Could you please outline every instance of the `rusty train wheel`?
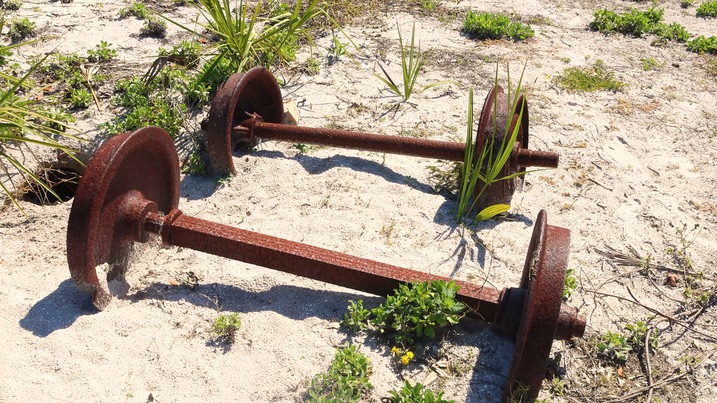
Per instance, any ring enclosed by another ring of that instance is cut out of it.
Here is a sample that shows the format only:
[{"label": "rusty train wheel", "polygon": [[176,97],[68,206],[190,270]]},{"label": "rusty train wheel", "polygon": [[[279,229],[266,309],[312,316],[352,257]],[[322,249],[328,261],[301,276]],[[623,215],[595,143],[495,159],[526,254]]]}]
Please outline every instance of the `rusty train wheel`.
[{"label": "rusty train wheel", "polygon": [[280,89],[274,76],[268,69],[261,67],[255,67],[243,74],[234,74],[219,86],[212,100],[209,115],[207,129],[207,147],[212,167],[218,175],[225,176],[236,173],[232,158],[232,153],[234,146],[232,138],[232,129],[255,112],[264,122],[273,123],[281,123],[283,116],[283,103]]},{"label": "rusty train wheel", "polygon": [[179,168],[176,150],[172,139],[164,130],[154,127],[146,127],[131,133],[127,132],[112,137],[102,146],[89,162],[75,195],[68,223],[67,238],[67,256],[71,276],[80,289],[92,295],[93,304],[100,310],[104,309],[111,300],[111,293],[100,284],[96,271],[97,266],[107,263],[111,266],[106,278],[124,282],[128,255],[132,242],[145,241],[142,229],[126,225],[126,199],[134,197],[141,197],[152,202],[143,208],[166,213],[177,207],[179,198]]}]

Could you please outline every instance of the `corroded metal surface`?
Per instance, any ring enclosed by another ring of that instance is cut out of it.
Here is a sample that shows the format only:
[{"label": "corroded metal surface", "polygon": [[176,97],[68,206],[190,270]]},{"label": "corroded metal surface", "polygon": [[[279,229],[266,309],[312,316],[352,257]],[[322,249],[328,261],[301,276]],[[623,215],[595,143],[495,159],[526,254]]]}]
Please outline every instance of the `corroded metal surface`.
[{"label": "corroded metal surface", "polygon": [[[243,75],[235,73],[218,90],[213,100],[208,121],[208,148],[214,170],[220,174],[235,173],[231,158],[233,133],[243,136],[250,142],[255,142],[255,138],[286,141],[415,156],[453,161],[464,161],[465,145],[461,143],[351,131],[306,127],[281,124],[275,115],[281,108],[281,93],[275,78],[266,69],[255,68]],[[494,160],[501,148],[512,147],[512,153],[497,178],[508,177],[517,173],[524,173],[527,166],[546,167],[558,167],[558,153],[528,150],[529,122],[527,102],[521,94],[512,106],[508,96],[500,86],[495,86],[485,99],[476,135],[475,155],[476,161],[484,148],[491,147]],[[492,184],[485,188],[479,183],[475,190],[478,210],[497,203],[509,204],[517,185],[518,177],[513,177]],[[502,143],[508,140],[513,127],[518,129],[516,142],[512,146]],[[487,159],[483,161],[483,170],[490,164]]]},{"label": "corroded metal surface", "polygon": [[[543,209],[536,220],[519,288],[525,290],[526,301],[523,306],[520,323],[517,329],[516,340],[512,362],[503,396],[503,401],[533,401],[537,396],[544,377],[552,345],[554,339],[568,339],[572,337],[581,337],[585,329],[585,318],[578,315],[576,310],[562,303],[562,293],[569,253],[570,235],[568,229],[547,225],[547,215]],[[566,316],[575,318],[566,320]]]},{"label": "corroded metal surface", "polygon": [[142,240],[143,232],[139,229],[126,224],[134,219],[137,213],[129,210],[136,208],[139,200],[151,200],[159,211],[168,211],[177,207],[179,196],[179,170],[176,152],[172,139],[161,128],[147,127],[132,133],[122,133],[111,138],[102,145],[88,165],[78,187],[69,217],[67,237],[67,258],[72,277],[80,289],[92,295],[94,305],[101,310],[109,303],[112,295],[100,285],[95,268],[107,262],[110,266],[108,280],[123,282],[127,264],[127,256],[132,242]]},{"label": "corroded metal surface", "polygon": [[256,112],[266,122],[277,123],[281,121],[283,116],[283,104],[280,90],[272,73],[264,67],[257,67],[244,74],[234,74],[219,86],[212,100],[207,125],[207,149],[213,170],[220,176],[224,176],[236,173],[232,158],[232,153],[235,141],[232,137],[232,128]]},{"label": "corroded metal surface", "polygon": [[[112,296],[100,283],[94,267],[105,262],[112,265],[107,280],[124,280],[128,252],[133,242],[146,242],[150,233],[159,234],[166,245],[180,246],[358,290],[382,296],[390,295],[400,284],[416,281],[453,280],[442,276],[437,276],[211,222],[187,216],[177,209],[179,176],[178,162],[172,141],[165,132],[157,128],[148,128],[116,136],[101,147],[88,166],[75,198],[68,227],[68,261],[72,277],[81,289],[92,294],[95,305],[103,310]],[[586,321],[576,310],[561,303],[562,290],[569,251],[569,233],[567,229],[547,225],[546,213],[542,210],[536,222],[519,288],[498,290],[457,280],[458,298],[467,305],[471,314],[497,325],[516,339],[516,348],[505,393],[508,397],[520,386],[525,386],[529,397],[538,392],[553,340],[582,336]]]}]

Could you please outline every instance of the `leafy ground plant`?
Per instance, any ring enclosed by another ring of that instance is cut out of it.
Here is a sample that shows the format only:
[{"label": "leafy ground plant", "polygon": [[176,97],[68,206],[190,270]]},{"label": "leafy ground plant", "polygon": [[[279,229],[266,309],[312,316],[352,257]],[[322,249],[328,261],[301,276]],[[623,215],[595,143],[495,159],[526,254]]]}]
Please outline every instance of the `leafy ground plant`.
[{"label": "leafy ground plant", "polygon": [[[504,180],[508,180],[524,174],[526,172],[520,172],[501,177],[501,173],[511,154],[521,126],[516,124],[512,129],[508,126],[502,136],[490,136],[482,147],[479,154],[475,154],[475,142],[473,136],[474,117],[473,112],[473,93],[472,88],[469,92],[465,153],[462,168],[459,194],[456,215],[457,222],[462,222],[468,213],[473,211],[484,193],[492,184]],[[508,70],[508,106],[510,111],[519,110],[518,121],[521,121],[524,111],[524,103],[518,108],[517,102],[520,98],[522,79],[522,73],[516,88],[512,91],[510,75]],[[508,210],[510,206],[506,204],[495,204],[483,208],[473,219],[479,222],[489,219]],[[493,133],[499,133],[497,126],[497,114],[498,102],[493,101],[495,106],[492,117]],[[495,85],[498,85],[498,66],[496,65]],[[481,189],[476,192],[478,185]],[[500,137],[499,141],[495,138]]]},{"label": "leafy ground plant", "polygon": [[623,363],[627,360],[627,356],[632,350],[632,346],[628,343],[627,338],[619,333],[609,331],[602,335],[596,345],[599,355],[612,362]]},{"label": "leafy ground plant", "polygon": [[11,20],[11,23],[8,32],[8,36],[15,42],[19,41],[36,36],[36,24],[25,17],[16,17]]},{"label": "leafy ground plant", "polygon": [[474,12],[469,10],[464,22],[463,31],[470,35],[482,40],[489,39],[495,39],[510,38],[516,41],[528,39],[534,36],[534,32],[530,26],[519,22],[514,22],[506,15],[498,13]]},{"label": "leafy ground plant", "polygon": [[416,45],[415,40],[415,21],[412,28],[410,43],[404,43],[401,33],[400,27],[398,27],[399,43],[401,54],[402,82],[402,88],[393,80],[389,74],[380,63],[378,64],[384,76],[374,75],[378,78],[386,85],[391,92],[407,101],[414,92],[420,92],[436,86],[448,83],[450,81],[441,81],[430,84],[424,87],[419,91],[415,91],[415,87],[416,81],[425,61],[424,55]]},{"label": "leafy ground plant", "polygon": [[308,390],[309,402],[357,402],[373,387],[369,380],[371,369],[370,360],[358,351],[354,344],[347,347],[338,349],[335,354],[331,366],[327,372],[316,375],[310,382]]},{"label": "leafy ground plant", "polygon": [[704,53],[717,54],[717,36],[713,36],[707,37],[701,35],[687,43],[687,49],[692,52],[701,54]]},{"label": "leafy ground plant", "polygon": [[627,35],[638,37],[648,34],[655,34],[664,41],[673,40],[671,41],[686,42],[690,35],[682,25],[675,23],[667,24],[663,22],[663,18],[664,10],[655,7],[651,7],[645,11],[640,11],[636,9],[631,9],[625,13],[621,14],[611,10],[605,9],[595,11],[593,15],[594,19],[590,24],[591,29],[605,34],[618,32]]},{"label": "leafy ground plant", "polygon": [[404,381],[403,386],[400,391],[393,390],[389,391],[389,395],[386,399],[381,401],[392,403],[450,403],[455,402],[452,400],[447,400],[443,399],[443,392],[434,392],[418,382],[413,387],[408,381]]},{"label": "leafy ground plant", "polygon": [[362,301],[349,301],[349,309],[342,323],[352,329],[373,329],[392,338],[395,344],[405,347],[412,346],[421,338],[435,338],[440,331],[451,325],[456,325],[464,313],[465,305],[455,299],[459,287],[454,282],[436,281],[418,283],[402,284],[395,290],[395,294],[387,297],[385,302],[377,307],[370,310],[364,309]]},{"label": "leafy ground plant", "polygon": [[234,313],[227,315],[219,315],[215,320],[212,326],[212,329],[217,338],[229,344],[233,343],[235,339],[236,333],[240,328],[241,324],[241,320],[238,313]]},{"label": "leafy ground plant", "polygon": [[717,0],[713,0],[711,1],[707,1],[700,4],[696,11],[696,15],[700,17],[707,18],[713,18],[717,17]]},{"label": "leafy ground plant", "polygon": [[573,91],[580,91],[591,92],[600,90],[605,91],[620,91],[626,84],[614,78],[614,73],[607,68],[602,60],[597,60],[593,65],[585,67],[574,67],[566,68],[563,73],[555,77],[555,82],[564,88]]}]

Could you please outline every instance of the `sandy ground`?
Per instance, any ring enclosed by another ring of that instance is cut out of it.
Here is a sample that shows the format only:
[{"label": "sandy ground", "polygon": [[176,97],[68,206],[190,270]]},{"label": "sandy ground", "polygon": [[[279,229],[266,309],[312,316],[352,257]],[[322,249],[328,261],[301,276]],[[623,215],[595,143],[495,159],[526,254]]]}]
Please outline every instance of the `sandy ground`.
[{"label": "sandy ground", "polygon": [[[541,208],[548,212],[548,223],[571,229],[570,268],[574,269],[579,283],[569,302],[589,318],[585,341],[554,344],[559,376],[568,388],[562,397],[550,392],[547,380],[540,397],[558,401],[644,400],[647,393],[631,396],[630,391],[646,390],[645,361],[633,354],[625,365],[610,366],[596,359],[594,337],[650,317],[661,332],[659,346],[650,361],[653,384],[676,374],[685,359],[701,359],[686,375],[654,389],[661,401],[711,402],[717,400],[715,345],[717,314],[714,307],[717,254],[717,212],[714,161],[717,156],[717,80],[707,67],[716,58],[688,53],[683,44],[653,47],[650,38],[609,37],[587,30],[593,11],[601,7],[628,7],[632,2],[572,1],[441,1],[444,9],[513,12],[533,25],[537,36],[525,42],[479,42],[461,35],[462,18],[442,18],[394,3],[368,19],[346,27],[346,31],[362,49],[334,64],[324,63],[318,76],[300,75],[288,69],[276,72],[287,81],[282,94],[299,104],[300,124],[461,141],[465,127],[468,88],[473,87],[480,102],[494,81],[496,61],[500,63],[499,80],[505,84],[507,63],[515,79],[524,63],[530,114],[530,148],[560,152],[560,169],[531,173],[513,199],[509,219],[459,227],[453,218],[456,201],[433,191],[428,167],[440,165],[434,160],[318,146],[303,154],[287,143],[265,142],[253,153],[235,156],[238,175],[225,183],[212,176],[183,175],[179,208],[195,217],[413,269],[502,288],[517,286],[534,221]],[[328,368],[337,347],[350,340],[338,324],[351,298],[376,306],[381,298],[185,249],[159,247],[156,242],[137,246],[128,278],[132,288],[99,314],[71,280],[67,268],[65,237],[71,202],[46,207],[23,202],[29,219],[9,208],[0,214],[0,341],[0,401],[302,401],[310,378]],[[458,402],[498,401],[510,363],[513,343],[477,321],[466,320],[443,341],[434,343],[405,369],[393,365],[387,348],[368,335],[352,339],[371,360],[373,390],[365,401],[378,401],[405,379],[426,383]],[[17,58],[49,50],[84,53],[104,39],[120,53],[113,75],[144,74],[159,49],[187,37],[170,25],[167,40],[137,37],[141,21],[117,18],[123,2],[75,0],[71,3],[26,1],[16,14],[36,20],[42,34],[60,37],[20,52]],[[420,84],[449,79],[455,82],[422,92],[400,106],[373,74],[380,60],[396,76],[400,69],[396,23],[406,32],[414,20],[423,51],[430,51]],[[665,267],[620,266],[600,252],[609,248],[680,270],[674,251],[681,251],[705,277],[692,286],[713,296],[704,306],[686,303],[684,273],[677,273],[677,287],[665,286]],[[552,81],[565,67],[590,65],[599,58],[628,86],[621,92],[569,93]],[[695,18],[693,8],[682,10],[676,2],[660,2],[668,22],[680,22],[693,34],[716,35],[717,21]],[[238,312],[243,322],[233,346],[215,343],[210,325],[219,313]],[[90,109],[76,118],[89,140],[103,133],[95,127],[117,111]],[[169,15],[190,22],[199,12],[184,6]],[[191,273],[200,279],[195,291],[174,285]],[[650,57],[665,63],[657,70],[643,71],[641,59]],[[331,37],[317,38],[318,52],[327,55]],[[106,105],[110,93],[99,94]]]}]

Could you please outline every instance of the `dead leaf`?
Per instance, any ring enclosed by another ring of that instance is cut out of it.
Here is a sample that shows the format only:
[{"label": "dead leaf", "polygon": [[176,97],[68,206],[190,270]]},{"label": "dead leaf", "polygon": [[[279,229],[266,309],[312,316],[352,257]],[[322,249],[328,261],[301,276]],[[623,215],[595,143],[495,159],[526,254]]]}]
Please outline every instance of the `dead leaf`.
[{"label": "dead leaf", "polygon": [[423,385],[426,386],[430,385],[432,383],[438,379],[438,375],[437,373],[433,371],[429,371],[429,372],[426,376],[423,381]]},{"label": "dead leaf", "polygon": [[679,276],[676,274],[672,273],[668,273],[663,283],[663,284],[668,286],[671,287],[675,287],[678,285],[679,281]]}]

